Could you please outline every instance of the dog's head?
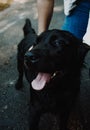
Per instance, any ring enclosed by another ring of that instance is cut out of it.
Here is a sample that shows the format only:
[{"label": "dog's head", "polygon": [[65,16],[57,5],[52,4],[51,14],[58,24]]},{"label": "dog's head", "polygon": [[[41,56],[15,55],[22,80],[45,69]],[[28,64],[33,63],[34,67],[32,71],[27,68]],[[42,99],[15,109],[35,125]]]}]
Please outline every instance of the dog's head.
[{"label": "dog's head", "polygon": [[[87,47],[82,47],[83,46],[81,42],[82,41],[80,41],[70,33],[66,31],[56,30],[58,29],[52,29],[54,30],[49,30],[44,32],[37,37],[37,44],[31,46],[27,52],[25,54],[25,64],[28,69],[33,71],[34,72],[36,76],[32,83],[33,88],[38,90],[43,88],[46,84],[46,83],[51,82],[49,81],[58,75],[58,74],[62,74],[70,72],[75,73],[76,73],[76,71],[80,69],[82,61],[84,57],[84,56],[88,49],[85,48]],[[81,46],[82,50],[81,52],[80,47]]]}]

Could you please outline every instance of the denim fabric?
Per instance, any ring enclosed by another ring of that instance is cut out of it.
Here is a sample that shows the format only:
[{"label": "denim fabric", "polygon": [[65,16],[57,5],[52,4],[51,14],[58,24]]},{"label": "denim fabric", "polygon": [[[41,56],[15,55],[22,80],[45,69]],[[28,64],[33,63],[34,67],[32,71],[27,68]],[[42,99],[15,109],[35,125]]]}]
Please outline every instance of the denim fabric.
[{"label": "denim fabric", "polygon": [[64,23],[62,27],[62,30],[65,30],[69,31],[73,34],[78,38],[81,40],[82,40],[84,35],[85,35],[88,23],[89,18],[90,6],[90,1],[88,0],[82,0],[82,1],[75,9],[70,15],[65,17]]}]

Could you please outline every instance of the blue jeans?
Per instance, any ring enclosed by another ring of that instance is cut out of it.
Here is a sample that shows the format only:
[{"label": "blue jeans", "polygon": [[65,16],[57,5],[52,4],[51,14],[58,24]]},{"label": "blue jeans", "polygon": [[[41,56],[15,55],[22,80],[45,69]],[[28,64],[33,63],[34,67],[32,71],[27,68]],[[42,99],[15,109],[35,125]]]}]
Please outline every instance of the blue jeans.
[{"label": "blue jeans", "polygon": [[65,30],[70,32],[75,35],[75,36],[81,40],[82,40],[84,35],[85,35],[87,28],[89,16],[90,6],[90,0],[82,0],[82,1],[75,9],[70,15],[65,17],[64,23],[62,27],[62,30]]}]

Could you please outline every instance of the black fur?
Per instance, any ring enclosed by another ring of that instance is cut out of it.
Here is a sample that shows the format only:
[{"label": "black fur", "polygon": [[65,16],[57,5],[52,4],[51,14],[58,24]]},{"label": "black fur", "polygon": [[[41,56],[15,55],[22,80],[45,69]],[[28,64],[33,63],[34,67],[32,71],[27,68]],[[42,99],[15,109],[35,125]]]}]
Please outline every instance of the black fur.
[{"label": "black fur", "polygon": [[[69,32],[55,29],[46,31],[41,34],[38,36],[32,28],[29,19],[27,19],[24,28],[24,39],[19,43],[18,48],[18,54],[17,56],[19,77],[16,84],[16,89],[18,89],[22,88],[23,84],[23,70],[25,70],[25,74],[28,81],[29,81],[30,87],[30,121],[29,119],[30,126],[30,130],[38,130],[38,126],[40,117],[44,112],[51,112],[57,115],[59,115],[58,116],[60,120],[59,125],[60,123],[60,130],[67,130],[67,123],[69,115],[70,112],[75,103],[79,93],[80,87],[80,77],[81,69],[83,65],[84,58],[90,47],[80,41],[70,33]],[[46,85],[42,90],[34,90],[31,85],[32,80],[35,78],[38,72],[50,73],[52,76],[51,80]],[[30,48],[33,44],[33,48],[31,50]],[[53,74],[56,73],[55,77]]]}]

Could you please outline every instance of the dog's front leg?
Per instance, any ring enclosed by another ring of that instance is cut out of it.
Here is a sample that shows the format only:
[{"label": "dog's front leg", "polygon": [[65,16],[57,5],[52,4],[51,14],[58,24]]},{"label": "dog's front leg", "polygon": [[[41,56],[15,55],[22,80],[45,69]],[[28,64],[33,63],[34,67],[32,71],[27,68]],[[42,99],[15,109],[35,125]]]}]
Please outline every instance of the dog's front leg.
[{"label": "dog's front leg", "polygon": [[17,68],[19,75],[18,74],[18,79],[15,85],[15,88],[18,89],[22,88],[23,86],[23,78],[24,64],[24,55],[20,50],[20,46],[18,46],[17,60]]},{"label": "dog's front leg", "polygon": [[30,110],[29,121],[29,130],[39,130],[39,124],[41,113],[42,112],[38,109],[36,109],[38,108],[34,106],[30,106]]},{"label": "dog's front leg", "polygon": [[65,111],[61,113],[58,113],[57,118],[58,116],[58,120],[59,128],[61,130],[69,130],[68,126],[67,128],[68,124],[69,114],[67,111]]}]

